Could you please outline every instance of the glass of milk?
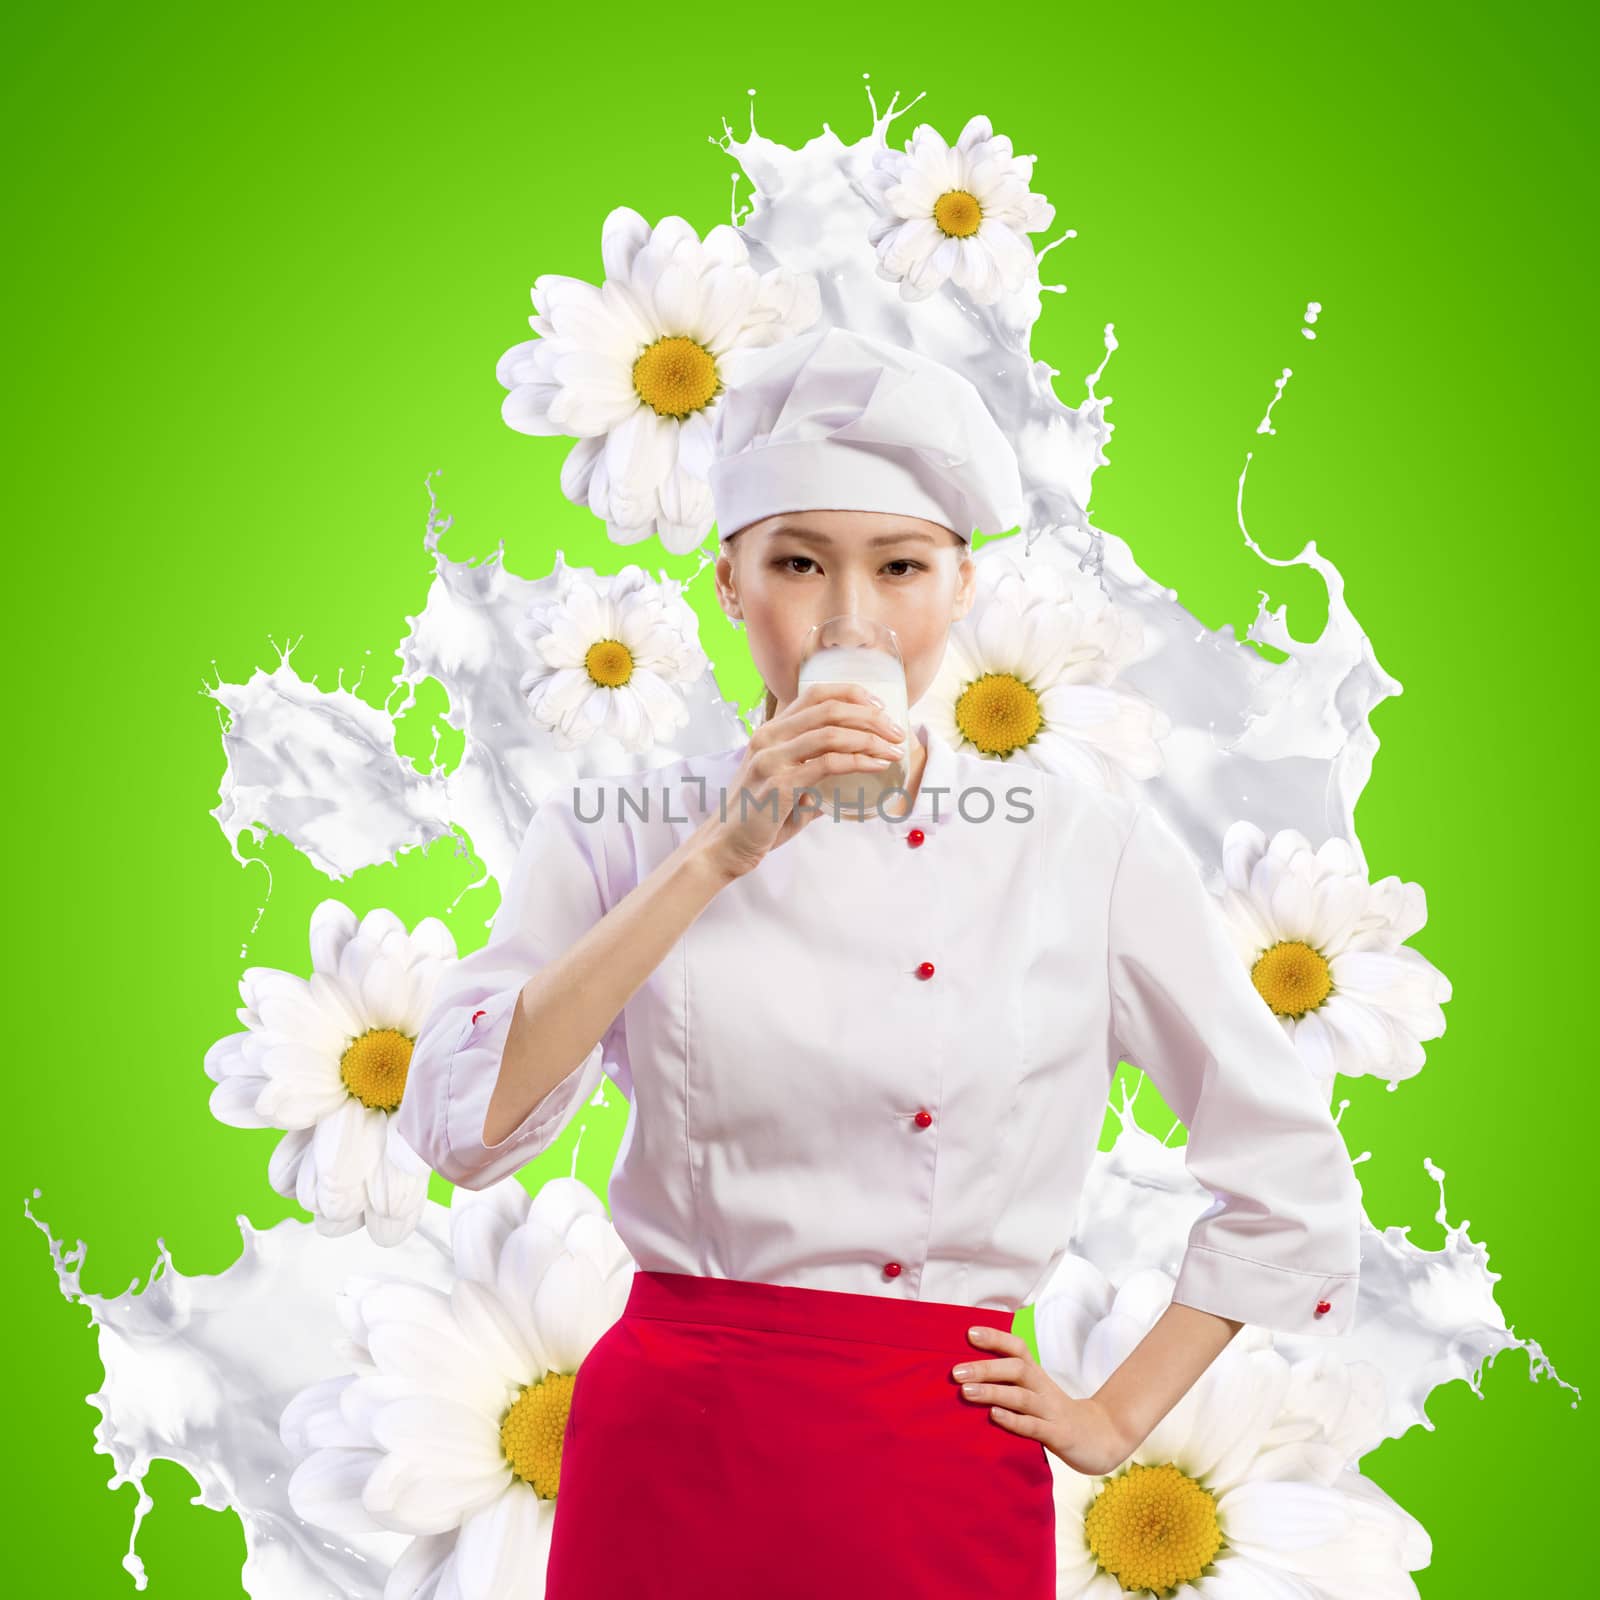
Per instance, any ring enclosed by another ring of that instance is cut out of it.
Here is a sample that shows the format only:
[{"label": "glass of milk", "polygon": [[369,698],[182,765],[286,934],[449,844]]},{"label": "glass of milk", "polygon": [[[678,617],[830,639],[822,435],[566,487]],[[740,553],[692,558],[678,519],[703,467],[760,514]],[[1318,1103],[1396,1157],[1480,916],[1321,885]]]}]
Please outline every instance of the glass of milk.
[{"label": "glass of milk", "polygon": [[[853,614],[831,617],[809,629],[801,648],[797,687],[802,691],[811,683],[847,683],[861,685],[882,700],[886,716],[904,729],[900,758],[883,767],[837,774],[816,783],[822,794],[824,811],[841,819],[860,820],[878,816],[878,798],[889,790],[909,788],[911,728],[909,722],[904,664],[893,629]],[[891,796],[885,803],[884,814],[892,816],[906,807],[904,794]]]}]

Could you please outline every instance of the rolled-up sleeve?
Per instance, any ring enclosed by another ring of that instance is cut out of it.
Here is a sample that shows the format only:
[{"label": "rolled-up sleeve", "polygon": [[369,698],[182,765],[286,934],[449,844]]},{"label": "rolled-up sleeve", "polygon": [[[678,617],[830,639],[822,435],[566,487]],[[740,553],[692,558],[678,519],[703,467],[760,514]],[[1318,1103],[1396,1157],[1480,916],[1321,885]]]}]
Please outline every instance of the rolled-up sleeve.
[{"label": "rolled-up sleeve", "polygon": [[[595,1090],[608,1067],[626,1089],[631,1083],[623,1012],[592,1051],[529,1110],[521,1123],[496,1144],[485,1144],[482,1133],[521,988],[535,972],[562,955],[606,913],[601,823],[580,820],[568,786],[553,790],[535,809],[486,944],[445,970],[415,1042],[397,1120],[398,1132],[429,1166],[453,1184],[471,1189],[487,1188],[548,1148]],[[579,786],[583,816],[595,816],[599,802]]]},{"label": "rolled-up sleeve", "polygon": [[1109,912],[1108,969],[1112,1025],[1121,1058],[1145,1071],[1187,1128],[1186,1164],[1214,1199],[1190,1230],[1172,1300],[1271,1330],[1302,1335],[1339,1335],[1352,1328],[1356,1307],[1363,1219],[1361,1190],[1342,1135],[1290,1039],[1256,990],[1232,942],[1221,906],[1205,888],[1189,850],[1150,806],[1138,808],[1116,867]]}]

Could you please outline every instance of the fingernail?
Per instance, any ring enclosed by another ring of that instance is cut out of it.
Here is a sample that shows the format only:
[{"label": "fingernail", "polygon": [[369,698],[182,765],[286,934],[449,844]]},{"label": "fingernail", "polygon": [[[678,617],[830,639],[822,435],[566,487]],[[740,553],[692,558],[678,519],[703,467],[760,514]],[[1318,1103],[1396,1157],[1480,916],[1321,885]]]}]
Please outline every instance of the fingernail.
[{"label": "fingernail", "polygon": [[953,1376],[958,1380],[966,1379],[970,1372],[970,1367],[963,1365],[953,1368]]},{"label": "fingernail", "polygon": [[869,698],[874,704],[880,708],[884,707],[885,703],[880,697],[868,691]]},{"label": "fingernail", "polygon": [[981,1335],[986,1325],[972,1326],[968,1329],[969,1337],[977,1337]]}]

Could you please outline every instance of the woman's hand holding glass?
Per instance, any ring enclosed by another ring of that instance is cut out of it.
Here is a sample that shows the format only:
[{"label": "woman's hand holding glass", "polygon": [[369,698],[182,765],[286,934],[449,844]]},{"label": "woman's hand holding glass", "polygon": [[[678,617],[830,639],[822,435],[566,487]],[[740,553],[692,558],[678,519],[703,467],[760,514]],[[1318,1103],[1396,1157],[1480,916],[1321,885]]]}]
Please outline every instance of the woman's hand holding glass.
[{"label": "woman's hand holding glass", "polygon": [[827,780],[843,773],[880,770],[902,756],[904,729],[894,723],[868,689],[851,683],[814,683],[755,730],[740,768],[732,775],[725,805],[716,807],[705,825],[708,852],[731,878],[752,870],[768,853],[825,813],[817,795],[799,792],[809,787],[827,789]]}]

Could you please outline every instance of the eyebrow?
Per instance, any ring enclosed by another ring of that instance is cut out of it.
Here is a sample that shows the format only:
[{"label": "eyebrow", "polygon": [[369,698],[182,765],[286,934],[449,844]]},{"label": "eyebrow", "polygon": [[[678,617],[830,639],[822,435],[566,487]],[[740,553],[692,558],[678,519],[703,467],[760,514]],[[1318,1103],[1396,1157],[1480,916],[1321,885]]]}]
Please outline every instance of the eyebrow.
[{"label": "eyebrow", "polygon": [[[801,541],[823,546],[830,546],[835,542],[828,535],[802,526],[781,524],[772,530],[774,537],[786,535]],[[909,530],[905,532],[874,536],[864,542],[870,548],[907,542],[936,543],[931,534],[918,530]]]}]

